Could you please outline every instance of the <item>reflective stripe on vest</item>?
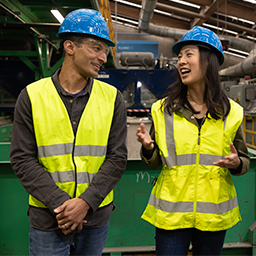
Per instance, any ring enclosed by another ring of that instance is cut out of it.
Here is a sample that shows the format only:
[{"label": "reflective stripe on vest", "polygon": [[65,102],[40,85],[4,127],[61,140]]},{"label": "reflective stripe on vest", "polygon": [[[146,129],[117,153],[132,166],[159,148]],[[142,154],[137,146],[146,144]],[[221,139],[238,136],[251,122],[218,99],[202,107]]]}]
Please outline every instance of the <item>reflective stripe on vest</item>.
[{"label": "reflective stripe on vest", "polygon": [[228,169],[223,168],[213,165],[214,162],[230,154],[230,142],[233,142],[237,130],[242,121],[243,115],[243,110],[239,105],[230,100],[231,108],[230,112],[225,121],[211,118],[207,118],[201,128],[200,133],[197,126],[185,119],[181,113],[175,113],[171,116],[161,111],[161,100],[152,105],[152,113],[155,129],[155,138],[159,148],[163,166],[162,170],[152,191],[147,207],[142,216],[142,218],[148,221],[157,227],[166,229],[190,228],[195,227],[201,230],[215,231],[229,228],[236,224],[241,218],[239,212],[236,192],[230,175]]},{"label": "reflective stripe on vest", "polygon": [[[31,103],[36,140],[38,147],[38,156],[39,162],[50,174],[52,178],[59,187],[70,195],[71,198],[77,197],[85,191],[97,173],[105,158],[107,150],[107,144],[113,116],[114,112],[114,108],[117,91],[114,87],[94,79],[94,81],[89,99],[81,117],[75,138],[69,117],[65,106],[58,94],[55,87],[52,82],[51,78],[46,78],[27,86],[28,93]],[[29,205],[40,207],[46,207],[43,203],[31,196],[29,197]],[[111,191],[103,201],[100,206],[106,205],[113,201],[113,191]]]}]

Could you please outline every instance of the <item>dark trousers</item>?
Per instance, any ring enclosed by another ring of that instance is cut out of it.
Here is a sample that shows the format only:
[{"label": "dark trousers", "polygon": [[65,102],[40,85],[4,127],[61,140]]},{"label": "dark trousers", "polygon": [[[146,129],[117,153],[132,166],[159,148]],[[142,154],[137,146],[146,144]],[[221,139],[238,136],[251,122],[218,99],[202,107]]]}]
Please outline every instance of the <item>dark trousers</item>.
[{"label": "dark trousers", "polygon": [[192,243],[192,247],[193,255],[202,256],[206,255],[211,256],[220,256],[222,252],[226,231],[227,230],[213,232],[207,231],[201,231],[197,229],[193,228],[189,229],[167,230],[156,228],[156,256],[167,255],[174,256],[178,255],[182,255],[186,256],[188,254],[190,243]]}]

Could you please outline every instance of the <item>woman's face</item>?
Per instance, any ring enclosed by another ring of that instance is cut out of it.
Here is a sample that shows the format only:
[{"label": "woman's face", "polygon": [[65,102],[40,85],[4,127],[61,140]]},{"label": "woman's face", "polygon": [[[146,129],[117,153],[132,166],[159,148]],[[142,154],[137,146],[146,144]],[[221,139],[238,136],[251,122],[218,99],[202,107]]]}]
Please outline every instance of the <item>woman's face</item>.
[{"label": "woman's face", "polygon": [[195,45],[184,45],[186,46],[182,47],[178,56],[178,61],[177,66],[182,82],[189,87],[193,87],[198,86],[205,85],[204,77],[201,71],[200,64],[200,54],[199,47]]}]

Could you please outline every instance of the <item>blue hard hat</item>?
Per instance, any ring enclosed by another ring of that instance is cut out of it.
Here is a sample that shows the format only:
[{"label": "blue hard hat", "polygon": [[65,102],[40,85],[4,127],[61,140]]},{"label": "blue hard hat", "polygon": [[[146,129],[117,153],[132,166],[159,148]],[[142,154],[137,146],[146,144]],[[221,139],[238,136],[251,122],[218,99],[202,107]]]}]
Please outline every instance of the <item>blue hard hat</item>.
[{"label": "blue hard hat", "polygon": [[217,55],[220,65],[222,65],[224,61],[224,53],[222,48],[222,44],[218,36],[212,31],[208,29],[204,28],[200,26],[196,26],[190,30],[184,34],[184,35],[180,41],[173,45],[172,50],[178,55],[181,49],[184,45],[193,44],[203,47],[205,47],[211,50]]},{"label": "blue hard hat", "polygon": [[108,46],[115,46],[115,44],[109,37],[109,31],[108,26],[100,12],[90,9],[79,9],[69,13],[65,18],[59,29],[57,35],[59,35],[63,33],[79,33],[81,34],[92,35],[103,39],[107,41]]}]

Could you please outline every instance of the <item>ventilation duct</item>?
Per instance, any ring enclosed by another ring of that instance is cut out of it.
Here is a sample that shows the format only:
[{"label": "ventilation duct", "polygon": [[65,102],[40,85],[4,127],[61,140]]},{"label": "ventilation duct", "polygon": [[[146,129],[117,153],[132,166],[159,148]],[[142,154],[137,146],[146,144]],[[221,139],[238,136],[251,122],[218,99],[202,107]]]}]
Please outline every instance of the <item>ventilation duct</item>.
[{"label": "ventilation duct", "polygon": [[255,52],[256,52],[256,49],[252,51],[249,56],[240,63],[237,64],[228,68],[219,71],[220,76],[226,76],[239,77],[247,75],[254,75],[256,72],[256,66],[255,68],[256,62],[256,58],[255,54],[252,53]]}]

